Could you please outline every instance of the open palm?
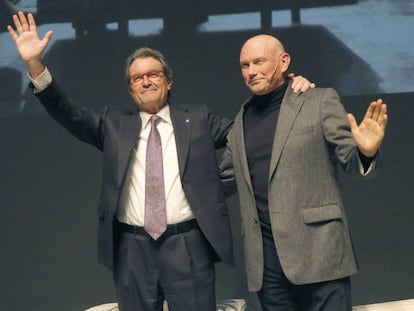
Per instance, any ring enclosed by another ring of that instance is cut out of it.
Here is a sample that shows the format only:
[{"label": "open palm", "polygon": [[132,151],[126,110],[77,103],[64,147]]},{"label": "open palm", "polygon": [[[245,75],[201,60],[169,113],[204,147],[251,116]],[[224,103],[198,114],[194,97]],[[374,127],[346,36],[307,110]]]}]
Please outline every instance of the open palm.
[{"label": "open palm", "polygon": [[383,140],[385,134],[385,130],[388,120],[386,104],[381,99],[371,102],[361,123],[357,125],[355,118],[352,114],[348,113],[348,119],[351,127],[351,131],[355,141],[360,151],[366,156],[371,157],[375,155],[379,148]]},{"label": "open palm", "polygon": [[50,39],[52,35],[52,31],[48,31],[42,39],[40,39],[38,33],[36,24],[32,14],[30,12],[27,17],[27,19],[23,12],[19,12],[17,15],[13,15],[13,19],[15,26],[15,30],[10,24],[7,28],[11,36],[15,42],[18,50],[23,61],[27,64],[34,61],[40,61],[44,51],[47,47]]}]

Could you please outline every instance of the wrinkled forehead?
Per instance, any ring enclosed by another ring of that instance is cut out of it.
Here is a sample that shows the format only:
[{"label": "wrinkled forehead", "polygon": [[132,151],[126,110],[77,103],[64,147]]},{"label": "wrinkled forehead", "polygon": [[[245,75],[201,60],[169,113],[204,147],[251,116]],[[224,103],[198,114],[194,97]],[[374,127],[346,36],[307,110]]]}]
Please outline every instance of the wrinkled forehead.
[{"label": "wrinkled forehead", "polygon": [[240,62],[245,62],[260,58],[264,58],[268,59],[274,57],[278,54],[279,50],[278,46],[275,41],[271,38],[265,37],[255,37],[248,40],[243,46],[240,53]]},{"label": "wrinkled forehead", "polygon": [[158,59],[151,57],[140,57],[135,59],[130,63],[129,70],[130,73],[135,72],[142,72],[144,73],[148,71],[155,70],[162,70],[162,64]]}]

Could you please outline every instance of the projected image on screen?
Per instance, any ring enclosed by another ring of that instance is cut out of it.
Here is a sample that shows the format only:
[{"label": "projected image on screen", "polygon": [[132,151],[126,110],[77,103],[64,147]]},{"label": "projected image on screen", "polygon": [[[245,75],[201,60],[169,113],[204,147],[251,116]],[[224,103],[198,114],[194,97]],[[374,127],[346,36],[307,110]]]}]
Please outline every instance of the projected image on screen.
[{"label": "projected image on screen", "polygon": [[[236,88],[240,78],[238,68],[228,64],[237,64],[239,44],[250,34],[262,31],[269,31],[280,37],[293,57],[291,70],[306,76],[321,86],[332,86],[342,95],[408,92],[413,90],[414,76],[411,63],[414,55],[414,38],[406,35],[414,13],[414,4],[410,1],[336,1],[334,6],[328,1],[299,1],[301,7],[291,7],[287,4],[269,4],[269,8],[256,7],[248,1],[241,1],[236,7],[217,1],[196,7],[189,1],[176,1],[171,7],[158,1],[140,3],[136,1],[119,2],[106,0],[59,1],[33,0],[10,1],[2,0],[2,29],[11,19],[4,15],[21,10],[34,12],[43,32],[50,29],[54,30],[54,37],[46,61],[57,77],[62,76],[69,89],[75,83],[82,86],[84,76],[87,81],[89,75],[95,76],[96,72],[83,72],[76,82],[66,80],[73,75],[74,67],[69,63],[73,60],[75,67],[96,69],[108,51],[101,53],[102,41],[106,45],[105,49],[114,49],[109,53],[115,63],[120,64],[131,49],[141,44],[155,44],[171,58],[185,53],[185,63],[181,64],[180,56],[171,61],[176,62],[177,74],[184,73],[188,64],[199,67],[201,75],[215,74],[210,69],[216,67],[226,68],[228,79],[234,79]],[[1,83],[5,91],[2,95],[1,115],[38,111],[38,107],[32,107],[32,97],[25,94],[28,80],[23,66],[17,56],[14,45],[7,32],[0,33],[0,44],[4,52],[0,59]],[[111,68],[106,68],[99,84],[106,83],[110,74],[119,77],[121,69],[114,67],[114,72],[110,72]],[[207,79],[212,88],[220,88],[213,79]],[[88,89],[97,96],[91,84]],[[191,83],[191,79],[187,81],[184,76],[183,83]],[[214,57],[219,54],[223,54],[219,60]],[[180,93],[180,84],[175,92]],[[95,53],[94,59],[87,58]],[[187,50],[191,45],[192,53]]]}]

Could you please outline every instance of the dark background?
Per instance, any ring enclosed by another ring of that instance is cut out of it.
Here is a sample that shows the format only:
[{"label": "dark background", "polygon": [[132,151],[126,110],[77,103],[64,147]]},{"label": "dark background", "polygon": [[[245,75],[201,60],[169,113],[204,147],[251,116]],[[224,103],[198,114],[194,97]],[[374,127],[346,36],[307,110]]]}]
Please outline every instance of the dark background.
[{"label": "dark background", "polygon": [[[334,87],[342,96],[345,107],[361,119],[366,107],[371,100],[381,97],[389,104],[390,121],[382,150],[383,157],[381,174],[373,180],[362,180],[340,175],[353,237],[362,272],[353,277],[354,304],[360,304],[413,298],[414,280],[414,214],[411,197],[414,146],[411,139],[414,131],[412,100],[414,93],[412,55],[414,44],[407,25],[413,26],[414,5],[408,1],[247,1],[210,1],[203,3],[192,1],[116,1],[104,0],[52,1],[9,1],[36,13],[42,35],[49,29],[55,30],[54,39],[44,59],[53,75],[73,98],[99,110],[105,104],[133,107],[124,84],[124,59],[137,47],[148,46],[161,50],[166,56],[174,70],[173,101],[196,105],[207,104],[213,112],[232,118],[248,94],[239,74],[238,56],[241,45],[250,35],[260,32],[270,32],[279,37],[292,57],[291,71],[308,77],[320,87]],[[27,89],[27,78],[12,41],[5,32],[0,37],[0,198],[0,298],[2,310],[72,311],[115,300],[110,272],[98,264],[96,258],[96,211],[101,175],[101,156],[97,150],[76,140],[49,118]],[[247,298],[250,310],[258,310],[256,297],[246,292],[237,198],[231,197],[230,204],[236,252],[236,265],[233,269],[217,264],[217,299]],[[0,22],[3,30],[10,21],[11,7],[1,0]],[[387,25],[384,15],[393,20],[393,25]],[[398,43],[401,32],[405,33],[404,42]]]}]

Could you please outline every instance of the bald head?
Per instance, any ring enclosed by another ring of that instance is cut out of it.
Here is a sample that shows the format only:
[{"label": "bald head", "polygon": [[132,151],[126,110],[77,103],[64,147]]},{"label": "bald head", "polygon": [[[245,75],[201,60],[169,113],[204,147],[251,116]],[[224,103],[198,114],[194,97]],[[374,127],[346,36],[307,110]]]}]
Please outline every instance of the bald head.
[{"label": "bald head", "polygon": [[282,43],[275,37],[266,34],[259,34],[248,39],[242,46],[240,54],[240,63],[242,75],[246,84],[253,93],[257,95],[264,95],[271,92],[284,83],[285,79],[285,74],[290,63],[290,57],[288,53],[286,53]]},{"label": "bald head", "polygon": [[265,49],[271,53],[275,55],[285,51],[283,44],[275,37],[270,35],[264,34],[260,34],[252,37],[247,40],[242,47],[241,52],[242,53],[247,50],[252,48],[264,50]]}]

